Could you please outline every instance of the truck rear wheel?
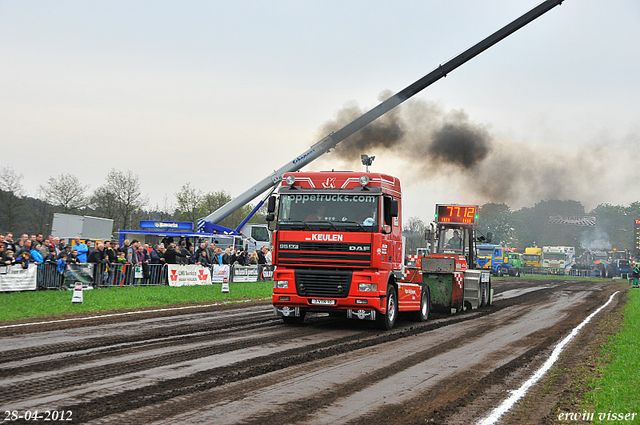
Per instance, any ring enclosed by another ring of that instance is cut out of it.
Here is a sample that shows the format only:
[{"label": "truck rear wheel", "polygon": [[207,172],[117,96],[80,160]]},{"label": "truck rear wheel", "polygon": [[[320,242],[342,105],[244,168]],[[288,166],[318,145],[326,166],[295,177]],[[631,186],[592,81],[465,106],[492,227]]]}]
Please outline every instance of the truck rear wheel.
[{"label": "truck rear wheel", "polygon": [[423,322],[428,320],[430,309],[430,302],[429,289],[427,286],[423,286],[421,295],[420,304],[420,310],[413,313],[414,320],[419,322]]},{"label": "truck rear wheel", "polygon": [[386,306],[386,314],[378,314],[376,318],[377,327],[383,330],[388,330],[392,329],[395,323],[398,314],[397,295],[396,291],[394,286],[389,284],[387,289]]}]

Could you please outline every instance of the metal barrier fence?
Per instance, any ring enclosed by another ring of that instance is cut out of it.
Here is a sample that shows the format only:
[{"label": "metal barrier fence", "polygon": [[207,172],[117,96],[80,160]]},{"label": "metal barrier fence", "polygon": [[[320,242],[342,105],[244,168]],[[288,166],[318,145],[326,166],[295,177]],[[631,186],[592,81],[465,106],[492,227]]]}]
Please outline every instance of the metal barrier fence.
[{"label": "metal barrier fence", "polygon": [[68,265],[64,273],[58,272],[56,264],[44,264],[38,265],[37,276],[37,288],[42,289],[62,289],[66,286],[70,290],[77,282],[94,287],[129,286],[154,285],[167,285],[167,266],[160,264],[145,264],[141,266],[136,266],[132,264],[100,264],[84,263],[76,265]]},{"label": "metal barrier fence", "polygon": [[581,277],[599,277],[595,275],[595,271],[587,269],[571,269],[566,275],[564,269],[553,269],[547,268],[547,269],[527,267],[522,267],[524,268],[520,268],[521,274],[546,275],[553,275]]},{"label": "metal barrier fence", "polygon": [[[78,283],[96,288],[106,287],[168,285],[168,266],[164,264],[144,264],[140,265],[126,264],[96,264],[92,263],[72,264],[67,265],[66,270],[62,273],[58,272],[56,264],[45,263],[38,265],[37,274],[37,289],[72,289]],[[230,282],[250,282],[258,280],[271,280],[273,275],[273,266],[267,265],[263,266],[230,266],[228,278]],[[213,269],[210,273],[213,277]]]}]

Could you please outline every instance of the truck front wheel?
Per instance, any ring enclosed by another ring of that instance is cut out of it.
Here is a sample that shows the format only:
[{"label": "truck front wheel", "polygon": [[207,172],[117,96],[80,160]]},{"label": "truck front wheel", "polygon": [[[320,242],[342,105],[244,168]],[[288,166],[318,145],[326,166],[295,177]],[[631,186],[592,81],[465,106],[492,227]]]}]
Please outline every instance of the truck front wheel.
[{"label": "truck front wheel", "polygon": [[392,329],[395,323],[398,314],[397,295],[396,291],[393,285],[389,284],[387,289],[386,306],[386,313],[377,315],[376,320],[378,327],[383,330],[388,330]]},{"label": "truck front wheel", "polygon": [[294,325],[300,325],[304,324],[305,317],[306,315],[306,311],[300,311],[300,316],[296,317],[297,316],[282,316],[283,321],[285,324]]}]

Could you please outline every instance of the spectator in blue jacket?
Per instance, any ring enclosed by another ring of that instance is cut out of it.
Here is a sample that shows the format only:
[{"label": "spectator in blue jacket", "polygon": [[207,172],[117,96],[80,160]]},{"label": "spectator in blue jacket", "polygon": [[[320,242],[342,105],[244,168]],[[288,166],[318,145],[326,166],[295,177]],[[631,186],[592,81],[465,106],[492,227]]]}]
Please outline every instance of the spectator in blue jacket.
[{"label": "spectator in blue jacket", "polygon": [[40,250],[41,245],[38,241],[38,243],[36,243],[34,248],[30,251],[31,258],[35,264],[40,264],[44,263],[44,258],[41,253]]},{"label": "spectator in blue jacket", "polygon": [[77,251],[77,257],[81,264],[82,263],[87,263],[87,258],[88,248],[86,244],[80,242],[79,236],[74,239],[74,244],[72,247],[72,249]]}]

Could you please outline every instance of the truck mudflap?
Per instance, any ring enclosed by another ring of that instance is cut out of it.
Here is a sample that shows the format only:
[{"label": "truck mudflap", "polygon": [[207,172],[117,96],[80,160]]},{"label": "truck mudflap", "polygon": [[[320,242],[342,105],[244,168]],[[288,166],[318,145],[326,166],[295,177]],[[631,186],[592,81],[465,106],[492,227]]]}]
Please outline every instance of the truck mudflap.
[{"label": "truck mudflap", "polygon": [[348,319],[354,319],[365,320],[376,321],[376,310],[352,309],[348,309],[346,315]]},{"label": "truck mudflap", "polygon": [[274,313],[276,317],[300,317],[300,308],[298,307],[291,307],[286,306],[282,307],[274,307]]}]

